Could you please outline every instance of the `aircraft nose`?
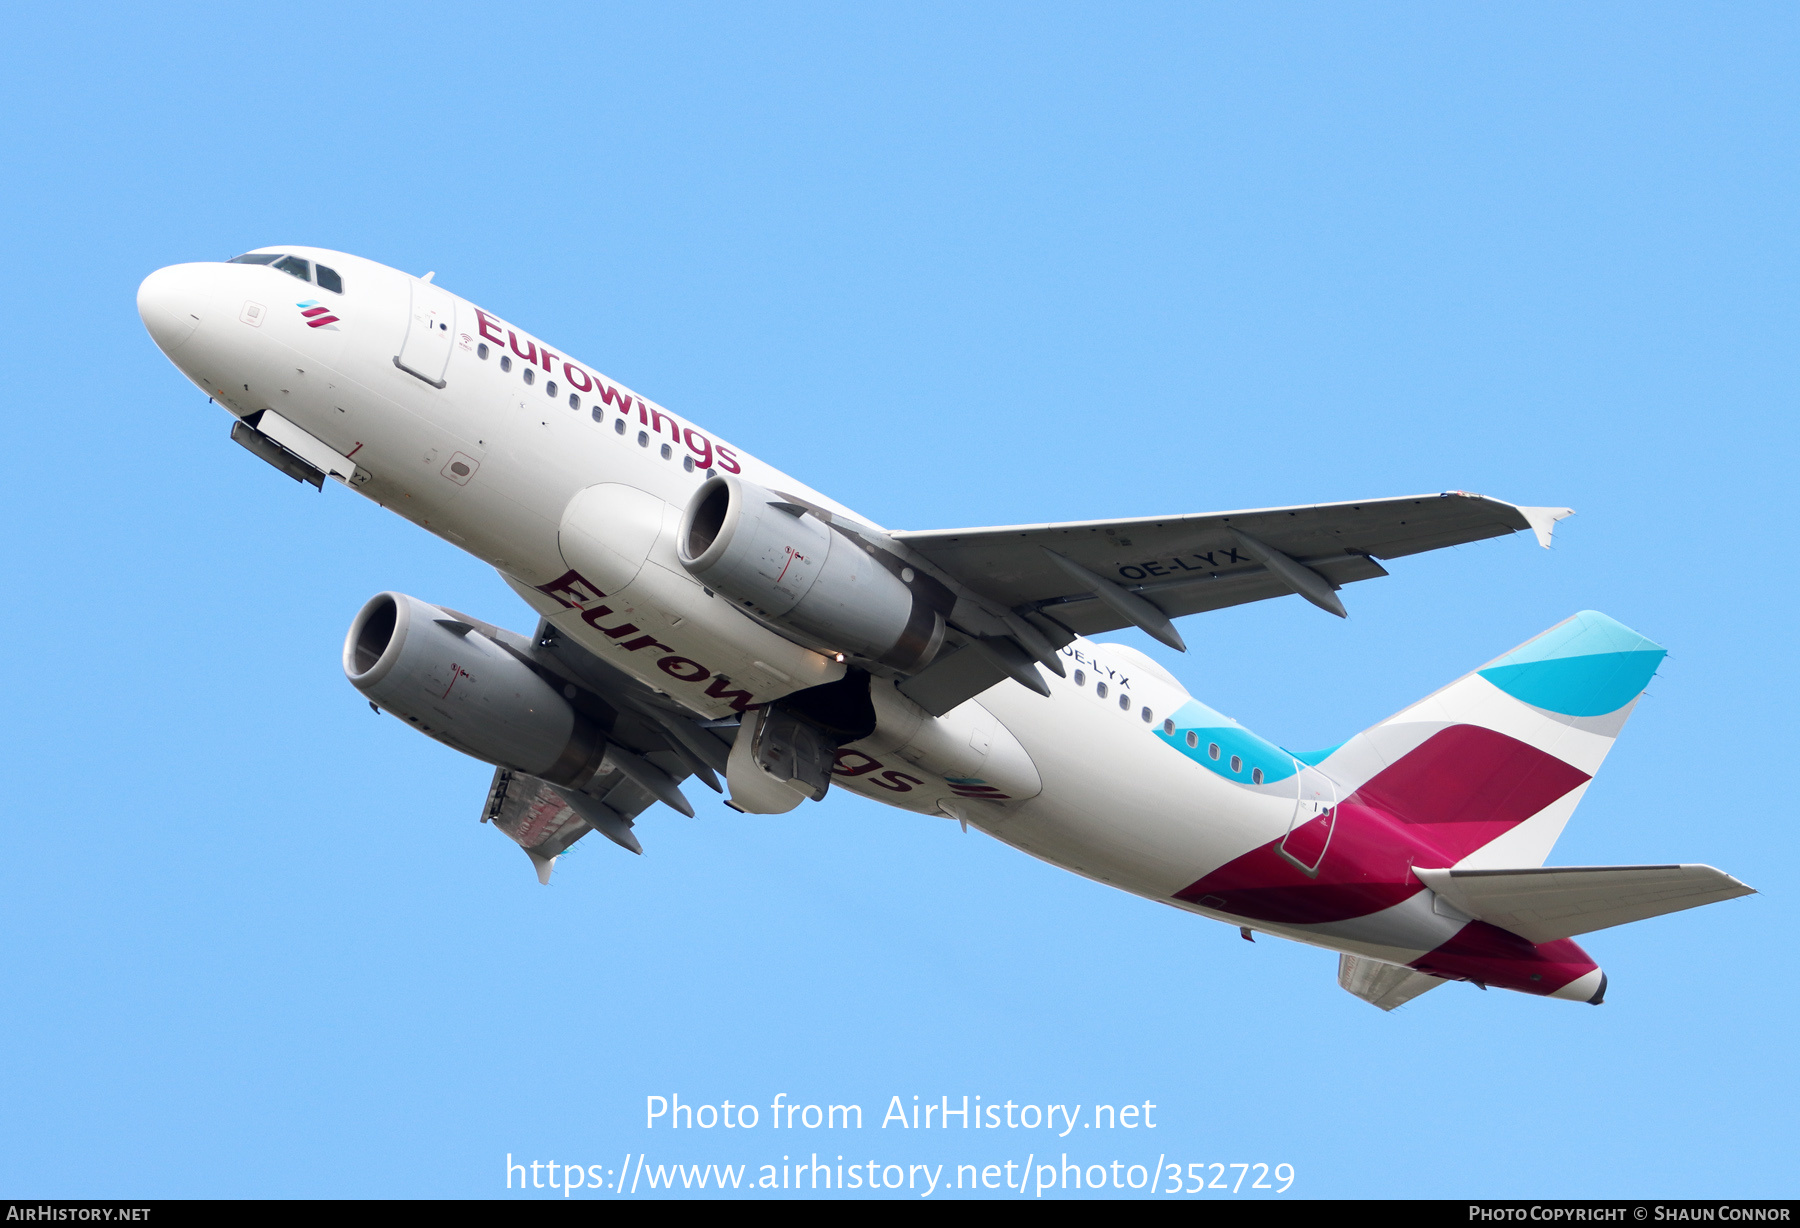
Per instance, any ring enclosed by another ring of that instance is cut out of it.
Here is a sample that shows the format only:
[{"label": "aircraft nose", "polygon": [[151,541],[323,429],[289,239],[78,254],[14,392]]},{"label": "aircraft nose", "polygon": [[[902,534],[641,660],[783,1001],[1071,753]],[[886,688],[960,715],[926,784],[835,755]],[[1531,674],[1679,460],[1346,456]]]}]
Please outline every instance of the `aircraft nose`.
[{"label": "aircraft nose", "polygon": [[136,299],[141,319],[156,344],[166,355],[173,356],[192,336],[203,320],[209,302],[203,279],[208,266],[197,264],[167,266],[154,272],[141,283]]}]

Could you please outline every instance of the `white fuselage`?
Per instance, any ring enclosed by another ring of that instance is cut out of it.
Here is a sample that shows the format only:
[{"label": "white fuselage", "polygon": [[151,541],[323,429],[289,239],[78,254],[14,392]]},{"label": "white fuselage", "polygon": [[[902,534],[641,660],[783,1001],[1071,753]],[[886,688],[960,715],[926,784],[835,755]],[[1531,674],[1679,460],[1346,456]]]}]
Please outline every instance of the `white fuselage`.
[{"label": "white fuselage", "polygon": [[[844,665],[742,616],[687,574],[675,556],[679,514],[710,469],[727,472],[869,524],[842,505],[495,317],[408,274],[340,252],[279,248],[333,267],[345,286],[340,296],[266,266],[212,263],[172,266],[146,280],[139,304],[156,342],[194,383],[240,418],[270,409],[346,459],[351,488],[493,565],[534,609],[594,653],[706,717],[841,676]],[[1286,834],[1296,815],[1296,775],[1266,786],[1226,778],[1174,750],[1159,731],[1191,699],[1175,680],[1136,650],[1078,639],[1064,650],[1068,678],[1048,677],[1048,699],[1005,681],[936,720],[877,681],[878,732],[845,748],[834,782],[872,799],[927,815],[959,819],[1039,858],[1127,891],[1236,924],[1239,919],[1173,897],[1211,871]],[[1344,951],[1402,961],[1442,940],[1430,922],[1402,941],[1360,939],[1329,926],[1257,924],[1257,928]],[[437,384],[396,362],[435,321],[449,350]],[[321,305],[334,323],[316,328],[303,313]]]}]

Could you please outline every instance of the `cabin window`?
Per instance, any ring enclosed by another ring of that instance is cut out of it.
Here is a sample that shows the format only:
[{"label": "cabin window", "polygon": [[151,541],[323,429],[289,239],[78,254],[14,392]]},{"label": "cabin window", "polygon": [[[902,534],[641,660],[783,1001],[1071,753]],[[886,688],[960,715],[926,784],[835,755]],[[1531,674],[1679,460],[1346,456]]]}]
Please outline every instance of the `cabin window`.
[{"label": "cabin window", "polygon": [[558,392],[558,386],[554,379],[546,382],[546,395],[554,399]]},{"label": "cabin window", "polygon": [[1164,721],[1163,725],[1164,733],[1171,736],[1175,733],[1175,725],[1172,718]]},{"label": "cabin window", "polygon": [[1220,746],[1216,743],[1209,743],[1208,750],[1208,755],[1212,760],[1216,761],[1220,759],[1221,753]]},{"label": "cabin window", "polygon": [[477,354],[478,358],[485,361],[489,358],[490,353],[489,346],[485,343],[480,343],[477,347]]},{"label": "cabin window", "polygon": [[1240,756],[1235,755],[1230,758],[1230,769],[1234,774],[1242,772],[1242,760]]},{"label": "cabin window", "polygon": [[1096,685],[1097,695],[1101,698],[1105,698],[1108,693],[1108,685],[1104,682],[1098,682]]},{"label": "cabin window", "polygon": [[671,459],[673,454],[671,446],[665,443],[661,445],[660,452],[661,457],[666,460]]},{"label": "cabin window", "polygon": [[1152,723],[1153,719],[1152,711],[1147,706],[1141,710],[1140,717],[1146,723]]},{"label": "cabin window", "polygon": [[325,266],[315,265],[315,276],[316,284],[323,288],[335,293],[342,294],[343,290],[341,277],[336,271]]},{"label": "cabin window", "polygon": [[1086,679],[1085,672],[1080,669],[1075,669],[1073,676],[1073,681],[1076,686],[1081,687],[1085,686]]},{"label": "cabin window", "polygon": [[1129,711],[1131,707],[1131,700],[1129,694],[1121,693],[1119,697],[1119,707],[1121,711]]},{"label": "cabin window", "polygon": [[522,378],[527,385],[532,385],[535,381],[535,368],[528,366],[522,371]]},{"label": "cabin window", "polygon": [[705,472],[705,477],[710,479],[716,476],[716,469],[708,467]]},{"label": "cabin window", "polygon": [[648,433],[644,431],[640,431],[637,436],[637,441],[640,447],[648,447],[649,441],[649,437]]},{"label": "cabin window", "polygon": [[1264,774],[1262,768],[1255,768],[1252,772],[1252,780],[1254,784],[1262,784],[1264,780]]},{"label": "cabin window", "polygon": [[568,397],[570,408],[577,411],[581,408],[581,400],[579,394],[571,392]]},{"label": "cabin window", "polygon": [[1191,730],[1186,733],[1186,742],[1189,748],[1197,748],[1199,742],[1197,733]]},{"label": "cabin window", "polygon": [[[625,418],[621,418],[615,419],[615,433],[622,435],[626,433],[627,427]],[[594,412],[598,413],[601,411],[597,410]]]},{"label": "cabin window", "polygon": [[311,282],[310,266],[309,262],[301,258],[293,256],[284,256],[275,263],[272,267],[290,274],[303,281]]},{"label": "cabin window", "polygon": [[512,368],[512,360],[510,356],[503,354],[500,359],[500,369],[504,372],[509,372]]},{"label": "cabin window", "polygon": [[684,470],[690,473],[694,471],[695,467],[695,463],[691,455],[683,457]]}]

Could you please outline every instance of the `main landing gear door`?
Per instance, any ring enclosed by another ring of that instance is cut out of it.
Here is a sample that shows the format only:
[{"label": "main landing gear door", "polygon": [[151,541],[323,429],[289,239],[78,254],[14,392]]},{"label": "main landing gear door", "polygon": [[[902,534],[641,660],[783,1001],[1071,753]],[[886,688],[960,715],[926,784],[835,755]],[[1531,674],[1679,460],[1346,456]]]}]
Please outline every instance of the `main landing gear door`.
[{"label": "main landing gear door", "polygon": [[1321,772],[1296,760],[1296,793],[1295,808],[1288,832],[1277,846],[1278,854],[1310,877],[1317,877],[1330,842],[1335,823],[1337,798],[1334,782]]},{"label": "main landing gear door", "polygon": [[397,367],[440,389],[446,387],[445,374],[455,331],[455,298],[433,283],[411,279],[411,306],[406,334],[394,362]]}]

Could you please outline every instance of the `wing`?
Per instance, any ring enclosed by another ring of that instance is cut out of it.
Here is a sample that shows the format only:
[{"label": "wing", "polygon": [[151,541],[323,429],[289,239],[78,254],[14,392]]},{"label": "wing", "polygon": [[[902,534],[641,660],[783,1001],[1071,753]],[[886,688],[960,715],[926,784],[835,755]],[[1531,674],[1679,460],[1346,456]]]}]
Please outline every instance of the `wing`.
[{"label": "wing", "polygon": [[716,773],[725,771],[733,729],[718,729],[569,640],[544,621],[530,640],[452,611],[560,687],[580,713],[603,729],[607,747],[599,771],[578,790],[505,768],[497,768],[483,808],[482,822],[491,822],[528,853],[542,883],[547,884],[556,858],[592,830],[634,853],[643,852],[633,829],[639,815],[659,800],[690,816],[694,813],[678,787],[690,774],[719,790]]},{"label": "wing", "polygon": [[1135,624],[1179,647],[1179,637],[1161,620],[1294,593],[1342,615],[1335,593],[1342,585],[1388,574],[1378,561],[1529,529],[1548,547],[1554,522],[1573,513],[1569,509],[1522,507],[1477,495],[1454,491],[1404,498],[1136,519],[892,533],[894,537],[978,594],[1019,614],[1042,615],[1078,634],[1089,635]]}]

